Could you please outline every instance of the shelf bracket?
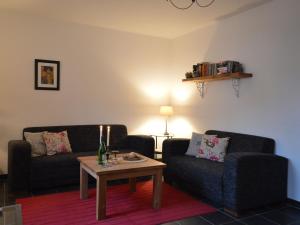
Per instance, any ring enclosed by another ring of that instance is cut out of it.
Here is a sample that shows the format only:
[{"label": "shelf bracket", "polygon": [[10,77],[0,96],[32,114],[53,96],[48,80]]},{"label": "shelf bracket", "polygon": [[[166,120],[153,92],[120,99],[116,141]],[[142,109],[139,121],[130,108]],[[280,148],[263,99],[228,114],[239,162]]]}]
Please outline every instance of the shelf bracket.
[{"label": "shelf bracket", "polygon": [[232,86],[234,90],[236,97],[239,98],[240,84],[240,78],[233,78],[232,81]]},{"label": "shelf bracket", "polygon": [[195,82],[196,84],[196,86],[200,94],[201,98],[204,98],[206,90],[206,86],[205,82]]}]

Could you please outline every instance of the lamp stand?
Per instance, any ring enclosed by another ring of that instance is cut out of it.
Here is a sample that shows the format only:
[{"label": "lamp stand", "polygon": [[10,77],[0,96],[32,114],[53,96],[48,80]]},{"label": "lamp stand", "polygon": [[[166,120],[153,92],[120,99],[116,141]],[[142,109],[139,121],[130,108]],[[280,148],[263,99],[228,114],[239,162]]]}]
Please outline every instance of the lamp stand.
[{"label": "lamp stand", "polygon": [[165,126],[165,130],[164,135],[167,135],[165,136],[169,135],[169,132],[167,130],[167,126],[168,128],[167,124],[168,116],[166,119]]}]

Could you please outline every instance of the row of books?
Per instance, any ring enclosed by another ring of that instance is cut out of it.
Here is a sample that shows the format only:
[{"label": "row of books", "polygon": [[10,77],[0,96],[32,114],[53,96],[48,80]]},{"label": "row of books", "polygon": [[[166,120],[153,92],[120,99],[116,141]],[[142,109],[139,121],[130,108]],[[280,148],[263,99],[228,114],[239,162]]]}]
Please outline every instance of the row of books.
[{"label": "row of books", "polygon": [[227,73],[243,72],[243,68],[242,64],[236,61],[231,61],[227,60],[229,61],[223,61],[219,63],[211,63],[207,62],[199,63],[195,65],[193,65],[193,71],[192,76],[195,77],[206,76],[213,75],[217,75]]}]

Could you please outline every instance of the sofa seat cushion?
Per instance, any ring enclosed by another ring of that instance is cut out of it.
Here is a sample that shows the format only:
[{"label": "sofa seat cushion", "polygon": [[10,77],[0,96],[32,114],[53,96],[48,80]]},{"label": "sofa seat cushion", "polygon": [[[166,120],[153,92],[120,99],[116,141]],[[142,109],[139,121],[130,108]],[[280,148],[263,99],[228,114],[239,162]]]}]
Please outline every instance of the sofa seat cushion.
[{"label": "sofa seat cushion", "polygon": [[79,179],[79,162],[76,157],[83,156],[89,156],[96,155],[96,151],[89,151],[87,152],[69,153],[50,156],[44,156],[36,157],[32,158],[31,181],[33,189],[37,189],[47,187],[54,187],[66,184],[78,183]]},{"label": "sofa seat cushion", "polygon": [[169,158],[167,167],[168,173],[173,175],[188,183],[186,184],[192,185],[192,189],[196,189],[202,195],[215,202],[221,202],[223,198],[222,194],[223,192],[222,188],[223,180],[223,174],[224,164],[219,162],[212,161],[207,159],[203,159],[185,155],[186,156],[173,156]]}]

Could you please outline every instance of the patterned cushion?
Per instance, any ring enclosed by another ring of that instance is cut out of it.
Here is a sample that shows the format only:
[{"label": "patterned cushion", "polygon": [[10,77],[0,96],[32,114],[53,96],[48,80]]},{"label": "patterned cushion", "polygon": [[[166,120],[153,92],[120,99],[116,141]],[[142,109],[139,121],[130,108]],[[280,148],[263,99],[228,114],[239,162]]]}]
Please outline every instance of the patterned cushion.
[{"label": "patterned cushion", "polygon": [[27,142],[29,142],[31,145],[31,149],[32,149],[31,153],[32,157],[40,156],[45,155],[46,155],[46,146],[42,136],[43,132],[38,132],[34,133],[28,132],[24,132],[24,136]]},{"label": "patterned cushion", "polygon": [[[201,145],[202,137],[205,135],[203,134],[198,133],[194,132],[193,132],[192,135],[189,145],[189,146],[186,153],[184,154],[191,156],[197,156]],[[210,136],[214,137],[217,135],[212,135]]]},{"label": "patterned cushion", "polygon": [[229,137],[223,138],[214,137],[206,135],[203,135],[201,144],[200,149],[197,156],[198,157],[220,162],[224,162],[224,158],[226,153],[226,150],[228,145]]},{"label": "patterned cushion", "polygon": [[63,153],[72,152],[71,146],[68,138],[68,134],[67,131],[64,131],[56,133],[44,132],[43,134],[43,138],[45,142],[47,151],[47,155],[53,155],[57,153]]}]

